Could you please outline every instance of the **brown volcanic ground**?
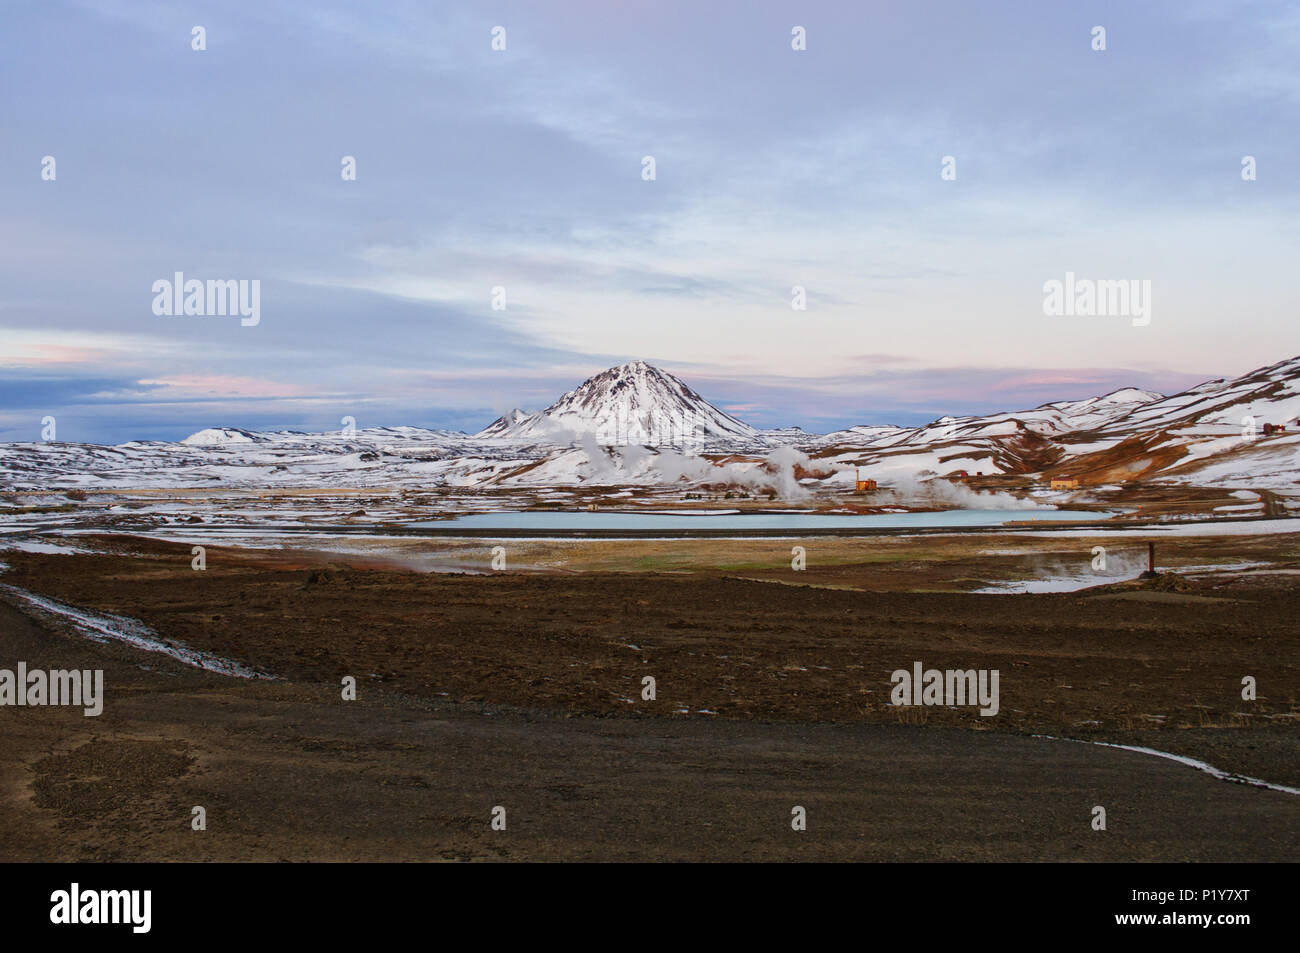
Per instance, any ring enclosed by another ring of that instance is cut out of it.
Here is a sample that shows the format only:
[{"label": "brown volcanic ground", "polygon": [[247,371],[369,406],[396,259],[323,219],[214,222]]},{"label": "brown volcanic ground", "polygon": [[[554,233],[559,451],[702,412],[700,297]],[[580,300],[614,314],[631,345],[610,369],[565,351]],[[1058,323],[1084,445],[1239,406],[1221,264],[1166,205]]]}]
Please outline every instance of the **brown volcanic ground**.
[{"label": "brown volcanic ground", "polygon": [[[189,546],[132,541],[138,556],[6,553],[2,582],[78,606],[137,617],[168,638],[275,673],[278,682],[249,682],[201,673],[134,650],[71,638],[0,606],[0,666],[105,667],[109,688],[105,714],[96,720],[65,710],[0,708],[8,749],[0,764],[4,858],[363,858],[1290,859],[1300,832],[1300,799],[1224,782],[1177,764],[1128,752],[1028,737],[1036,733],[1145,745],[1274,782],[1300,787],[1300,640],[1295,627],[1300,591],[1290,576],[1232,576],[1152,589],[1117,587],[1072,594],[993,596],[956,592],[863,591],[883,570],[858,560],[803,574],[761,566],[738,572],[418,574],[336,556],[209,548],[206,572],[189,569]],[[928,668],[999,668],[1002,712],[987,719],[970,710],[890,707],[890,672],[919,660]],[[892,564],[912,582],[936,572],[915,552]],[[809,806],[811,835],[801,840],[788,829],[791,804]],[[489,831],[488,810],[510,804],[513,833]],[[1092,805],[1105,804],[1113,820],[1105,834],[1088,828]],[[208,807],[210,831],[188,830],[190,805]],[[339,679],[357,676],[360,700],[339,701]],[[640,700],[641,677],[657,678],[658,700]],[[1259,699],[1240,699],[1242,676],[1258,679]],[[1285,543],[1234,542],[1235,552]],[[1208,558],[1181,540],[1187,559]]]}]

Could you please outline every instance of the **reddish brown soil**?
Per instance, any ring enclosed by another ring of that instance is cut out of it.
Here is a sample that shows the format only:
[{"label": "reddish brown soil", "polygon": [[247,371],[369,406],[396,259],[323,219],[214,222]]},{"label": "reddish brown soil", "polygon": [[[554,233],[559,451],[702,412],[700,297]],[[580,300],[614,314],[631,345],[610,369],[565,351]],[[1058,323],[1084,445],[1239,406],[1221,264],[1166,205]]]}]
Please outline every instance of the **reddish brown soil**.
[{"label": "reddish brown soil", "polygon": [[[145,543],[146,556],[8,554],[3,582],[82,607],[140,618],[165,636],[281,675],[276,682],[248,682],[202,673],[132,649],[69,638],[0,605],[2,663],[105,666],[110,686],[105,715],[91,720],[69,711],[0,708],[8,750],[0,762],[4,858],[435,858],[1284,859],[1300,834],[1300,798],[1222,782],[1168,761],[1108,749],[1026,737],[1038,733],[1147,745],[1281,784],[1300,785],[1295,720],[1300,679],[1299,592],[1285,584],[1023,596],[851,591],[697,574],[561,574],[433,575],[317,564],[300,555],[209,549],[206,572],[190,570],[188,547]],[[889,675],[919,659],[927,668],[999,668],[1002,711],[992,719],[968,710],[891,707]],[[790,841],[790,805],[814,802],[817,836]],[[1121,832],[1107,838],[1089,828],[1090,808],[1120,806]],[[488,811],[509,803],[517,837],[489,831]],[[191,805],[205,804],[215,822],[206,840],[187,828]],[[338,681],[355,675],[361,698],[342,703]],[[1258,701],[1240,699],[1243,675],[1258,679]],[[642,676],[657,679],[658,700],[641,701]]]},{"label": "reddish brown soil", "polygon": [[[918,722],[1020,732],[1114,738],[1127,731],[1160,728],[1173,746],[1181,728],[1210,726],[1293,729],[1300,709],[1300,639],[1295,626],[1300,593],[1287,576],[1284,586],[1233,582],[1173,593],[1103,589],[1080,594],[999,596],[956,593],[864,592],[706,574],[423,574],[304,563],[304,554],[209,549],[207,571],[192,571],[186,547],[153,542],[151,556],[64,556],[12,553],[4,582],[72,604],[137,618],[184,644],[297,681],[337,682],[344,676],[421,697],[585,713],[642,716],[710,712],[722,717],[810,722]],[[928,668],[1000,670],[1001,712],[989,719],[971,709],[899,708],[890,704],[891,673],[919,661]],[[1250,674],[1259,684],[1256,701],[1241,699],[1241,679]],[[643,676],[656,678],[657,700],[641,700]],[[1300,781],[1294,764],[1284,770],[1292,784]]]}]

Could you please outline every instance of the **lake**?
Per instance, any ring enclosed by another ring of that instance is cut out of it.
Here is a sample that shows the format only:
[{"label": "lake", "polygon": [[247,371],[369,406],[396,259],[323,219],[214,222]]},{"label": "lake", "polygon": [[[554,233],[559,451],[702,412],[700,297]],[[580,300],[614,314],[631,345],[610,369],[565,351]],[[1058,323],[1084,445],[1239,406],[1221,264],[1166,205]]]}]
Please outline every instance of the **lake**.
[{"label": "lake", "polygon": [[867,514],[754,513],[703,514],[600,511],[542,511],[474,513],[447,520],[416,522],[407,526],[442,529],[568,531],[578,530],[643,531],[748,530],[770,531],[788,530],[967,527],[997,526],[1014,521],[1040,521],[1105,520],[1110,514],[1082,511],[1036,508],[1031,510],[990,510],[958,509],[930,512]]}]

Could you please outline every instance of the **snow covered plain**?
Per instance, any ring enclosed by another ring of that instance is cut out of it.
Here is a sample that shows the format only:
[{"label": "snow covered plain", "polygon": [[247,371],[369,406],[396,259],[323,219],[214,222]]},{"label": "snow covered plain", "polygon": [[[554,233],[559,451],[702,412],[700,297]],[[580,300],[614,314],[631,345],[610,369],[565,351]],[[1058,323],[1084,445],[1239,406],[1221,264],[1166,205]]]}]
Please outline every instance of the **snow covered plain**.
[{"label": "snow covered plain", "polygon": [[[261,432],[225,427],[201,429],[180,442],[134,441],[115,446],[50,442],[0,444],[0,513],[0,525],[15,529],[83,522],[90,511],[105,527],[156,527],[188,522],[265,523],[273,519],[307,525],[445,518],[458,513],[539,508],[728,506],[735,499],[835,512],[957,508],[1121,507],[1137,486],[1169,498],[1206,499],[1180,516],[1288,515],[1300,499],[1300,357],[1227,381],[1212,381],[1170,398],[1131,387],[1098,397],[979,417],[943,417],[922,427],[860,426],[820,436],[789,428],[760,431],[715,408],[673,375],[639,361],[597,374],[542,412],[511,411],[477,434],[410,427],[380,427],[331,433]],[[879,481],[879,491],[855,495],[853,481],[859,476]],[[1051,490],[1046,484],[1059,476],[1080,481],[1077,489]]]}]

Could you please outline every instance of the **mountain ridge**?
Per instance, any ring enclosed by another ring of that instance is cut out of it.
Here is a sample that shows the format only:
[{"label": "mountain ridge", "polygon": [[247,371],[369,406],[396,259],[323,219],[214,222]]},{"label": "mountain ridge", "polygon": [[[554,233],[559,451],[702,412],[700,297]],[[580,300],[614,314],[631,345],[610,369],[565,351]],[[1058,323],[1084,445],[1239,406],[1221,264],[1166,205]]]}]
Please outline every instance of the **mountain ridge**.
[{"label": "mountain ridge", "polygon": [[794,429],[760,430],[714,407],[679,378],[639,360],[595,374],[537,414],[509,411],[477,434],[399,426],[308,433],[221,427],[203,429],[178,442],[134,441],[114,446],[61,443],[0,444],[0,489],[216,486],[517,487],[566,486],[585,483],[665,486],[679,481],[717,483],[755,478],[752,473],[798,462],[802,481],[831,490],[851,489],[856,474],[886,484],[946,477],[1066,477],[1086,486],[1148,480],[1291,491],[1300,486],[1300,357],[1280,361],[1232,379],[1216,379],[1167,397],[1131,386],[1082,400],[1049,402],[1028,410],[976,416],[944,416],[922,426],[860,425],[823,435]]},{"label": "mountain ridge", "polygon": [[612,367],[593,375],[540,412],[524,416],[517,410],[498,419],[476,435],[480,437],[561,439],[591,435],[599,442],[662,444],[680,443],[684,439],[707,439],[711,437],[754,439],[758,430],[715,407],[677,377],[640,359]]},{"label": "mountain ridge", "polygon": [[[717,408],[672,373],[638,359],[594,374],[541,411],[528,413],[516,407],[467,438],[568,443],[588,435],[612,443],[644,442],[653,446],[655,437],[679,435],[683,419],[697,426],[702,437],[748,441],[777,435],[804,436],[815,440],[819,435],[794,426],[774,429],[760,429]],[[1259,368],[1233,379],[1216,378],[1169,396],[1128,385],[1103,394],[1074,400],[1047,401],[1033,408],[976,415],[944,415],[929,423],[911,427],[888,424],[856,424],[823,436],[865,436],[868,432],[925,435],[948,428],[987,427],[997,422],[1016,421],[1038,424],[1041,431],[1063,433],[1102,429],[1144,407],[1155,405],[1171,411],[1180,399],[1192,405],[1189,395],[1231,395],[1241,382],[1258,381],[1259,388],[1277,385],[1269,375],[1284,369],[1300,378],[1300,356]],[[255,442],[290,431],[253,431],[238,427],[208,427],[179,441],[190,446],[220,446]],[[379,429],[449,433],[425,428],[375,428]]]}]

